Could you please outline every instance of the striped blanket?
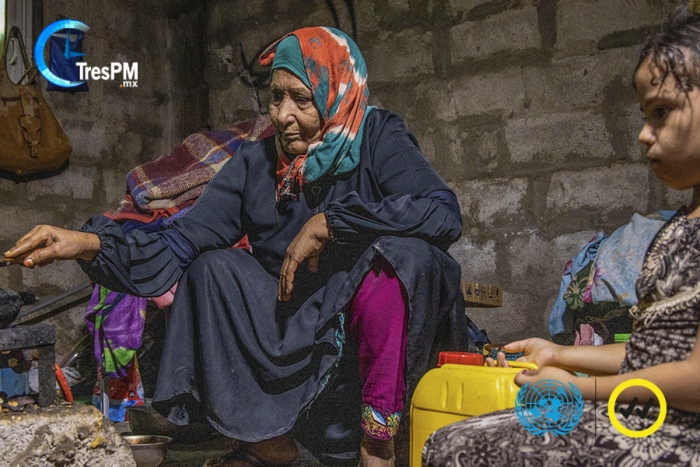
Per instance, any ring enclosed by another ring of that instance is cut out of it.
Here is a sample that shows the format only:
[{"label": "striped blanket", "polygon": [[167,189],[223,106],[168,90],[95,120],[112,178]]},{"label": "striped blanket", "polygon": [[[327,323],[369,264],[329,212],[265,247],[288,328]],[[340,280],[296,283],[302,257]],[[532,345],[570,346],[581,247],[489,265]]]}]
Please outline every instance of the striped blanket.
[{"label": "striped blanket", "polygon": [[268,115],[258,117],[241,122],[226,130],[198,132],[187,137],[181,145],[175,147],[170,153],[132,169],[127,176],[127,192],[116,210],[106,212],[104,215],[114,220],[137,220],[148,223],[160,217],[169,217],[178,211],[192,204],[200,196],[207,184],[244,141],[261,139],[273,135],[274,131]]}]

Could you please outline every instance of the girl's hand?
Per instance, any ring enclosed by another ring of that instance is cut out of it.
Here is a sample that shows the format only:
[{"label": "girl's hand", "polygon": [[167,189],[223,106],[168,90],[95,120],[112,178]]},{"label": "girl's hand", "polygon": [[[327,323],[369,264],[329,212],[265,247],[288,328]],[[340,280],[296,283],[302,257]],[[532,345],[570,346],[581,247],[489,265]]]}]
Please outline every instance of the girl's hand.
[{"label": "girl's hand", "polygon": [[534,370],[524,370],[516,375],[515,382],[518,386],[522,386],[527,383],[535,383],[544,380],[555,380],[565,384],[570,383],[577,385],[578,377],[570,372],[555,367],[547,366],[549,367],[544,367]]},{"label": "girl's hand", "polygon": [[47,265],[56,260],[71,260],[80,258],[89,261],[93,261],[100,248],[100,238],[95,234],[69,230],[47,225],[40,225],[35,227],[16,242],[15,246],[3,254],[3,260],[15,264],[19,264],[29,268]]},{"label": "girl's hand", "polygon": [[556,358],[561,346],[540,338],[532,338],[510,343],[503,347],[506,352],[513,353],[522,352],[525,354],[515,361],[533,362],[540,368],[557,365]]},{"label": "girl's hand", "polygon": [[509,363],[506,359],[505,353],[501,352],[497,352],[497,358],[496,362],[492,357],[487,357],[485,360],[486,366],[493,367],[509,367]]},{"label": "girl's hand", "polygon": [[318,272],[319,268],[319,257],[327,241],[331,239],[328,229],[325,216],[322,212],[309,219],[287,248],[285,258],[281,269],[278,293],[278,300],[283,301],[288,301],[291,297],[295,272],[300,264],[308,259],[308,267],[311,272]]}]

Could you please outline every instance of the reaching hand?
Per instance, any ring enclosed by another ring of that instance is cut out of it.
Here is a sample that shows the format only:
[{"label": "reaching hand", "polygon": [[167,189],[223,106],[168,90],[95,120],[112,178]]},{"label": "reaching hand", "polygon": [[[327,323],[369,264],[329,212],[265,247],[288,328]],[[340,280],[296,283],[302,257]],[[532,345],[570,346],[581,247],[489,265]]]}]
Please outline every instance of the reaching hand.
[{"label": "reaching hand", "polygon": [[504,352],[498,352],[497,355],[497,361],[494,361],[494,359],[488,356],[485,360],[486,365],[490,367],[508,367],[510,366],[507,360],[506,361],[506,356]]},{"label": "reaching hand", "polygon": [[[516,360],[523,362],[533,362],[540,368],[547,366],[555,365],[555,357],[558,351],[558,345],[540,338],[532,338],[510,343],[504,346],[503,350],[510,353],[515,353],[522,352],[524,355]],[[503,352],[498,352],[496,362],[490,357],[486,359],[486,366],[510,367]]]},{"label": "reaching hand", "polygon": [[3,254],[4,260],[14,264],[18,264],[31,268],[35,266],[43,266],[51,263],[56,260],[70,260],[79,258],[89,261],[93,260],[100,248],[100,239],[96,234],[64,229],[47,225],[40,225],[35,227],[16,242],[15,246]]},{"label": "reaching hand", "polygon": [[549,341],[539,338],[530,338],[524,340],[512,342],[503,347],[504,351],[512,353],[523,352],[524,355],[515,361],[533,362],[540,368],[547,366],[556,366],[555,358],[560,346]]},{"label": "reaching hand", "polygon": [[311,272],[318,272],[319,268],[319,257],[327,241],[331,239],[327,226],[325,216],[322,212],[309,219],[296,236],[287,249],[284,261],[281,269],[278,296],[278,300],[283,301],[288,301],[291,297],[295,272],[300,264],[308,259],[308,267]]}]

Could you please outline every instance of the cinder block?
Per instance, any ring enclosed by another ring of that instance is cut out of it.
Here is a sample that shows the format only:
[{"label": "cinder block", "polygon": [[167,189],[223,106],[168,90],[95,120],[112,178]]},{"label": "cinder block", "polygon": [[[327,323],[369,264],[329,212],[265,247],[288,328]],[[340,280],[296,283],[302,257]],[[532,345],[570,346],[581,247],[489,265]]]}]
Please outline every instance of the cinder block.
[{"label": "cinder block", "polygon": [[538,15],[535,7],[526,7],[518,10],[508,10],[486,19],[477,21],[467,21],[450,29],[451,52],[452,63],[456,64],[466,58],[479,58],[500,52],[511,53],[527,49],[540,47],[541,41],[538,26]]},{"label": "cinder block", "polygon": [[571,211],[581,208],[592,208],[610,211],[622,208],[644,213],[647,208],[649,193],[649,185],[648,181],[649,169],[643,164],[636,163],[623,165],[619,164],[608,167],[595,168],[577,172],[568,171],[555,173],[552,177],[547,196],[547,208],[559,212]]},{"label": "cinder block", "polygon": [[433,36],[429,33],[422,33],[409,30],[391,36],[386,40],[375,42],[372,46],[363,48],[363,55],[367,63],[369,77],[373,82],[414,80],[418,76],[433,73],[433,65],[431,41]]},{"label": "cinder block", "polygon": [[[8,288],[10,281],[10,271],[11,271],[10,267],[2,267],[0,270],[0,288]],[[0,243],[0,254],[6,251],[11,248],[15,243],[10,241],[8,242],[4,242]]]},{"label": "cinder block", "polygon": [[507,158],[507,149],[503,141],[503,132],[501,128],[501,122],[491,120],[483,124],[469,125],[469,119],[459,119],[448,123],[444,123],[429,134],[434,147],[433,163],[446,181],[451,182],[462,180],[480,178],[489,178],[502,175],[498,171],[500,161]]},{"label": "cinder block", "polygon": [[532,278],[536,277],[537,287],[545,287],[550,292],[556,294],[566,263],[578,253],[583,246],[587,244],[596,233],[593,229],[567,234],[551,239],[544,238],[539,232],[520,232],[510,241],[507,248],[512,279],[515,283],[526,284],[533,284]]},{"label": "cinder block", "polygon": [[360,1],[362,2],[354,2],[354,9],[356,17],[361,20],[357,22],[358,37],[357,43],[363,53],[365,46],[370,44],[375,40],[377,33],[380,29],[379,23],[382,18],[382,14],[378,12],[376,2]]},{"label": "cinder block", "polygon": [[533,314],[523,311],[537,309],[541,314],[543,306],[542,300],[532,292],[512,291],[504,286],[503,291],[503,306],[498,308],[471,306],[467,304],[465,311],[467,316],[477,325],[485,330],[492,343],[503,344],[530,337],[546,337],[547,333],[544,320],[536,319]]},{"label": "cinder block", "polygon": [[408,0],[388,0],[388,5],[390,8],[402,11],[409,11],[410,9],[410,4]]},{"label": "cinder block", "polygon": [[613,152],[610,132],[606,129],[603,115],[586,112],[575,113],[551,114],[540,117],[507,120],[505,130],[505,134],[511,160],[518,163],[524,163],[531,162],[534,157],[539,155],[545,160],[556,163],[564,161],[567,156],[574,154],[586,159],[601,159],[610,156]]},{"label": "cinder block", "polygon": [[644,122],[644,118],[642,112],[640,111],[638,103],[629,106],[624,112],[624,121],[623,119],[624,128],[630,135],[628,146],[627,154],[630,160],[645,162],[646,160],[646,152],[644,146],[638,141],[638,136],[642,129]]},{"label": "cinder block", "polygon": [[462,13],[467,13],[474,8],[480,5],[493,2],[492,0],[448,0],[447,3],[449,10],[449,12],[455,15]]},{"label": "cinder block", "polygon": [[107,131],[109,125],[80,120],[78,121],[69,121],[64,125],[64,129],[71,142],[73,154],[71,156],[72,160],[84,160],[99,161],[109,149],[109,148],[116,140],[116,134],[111,131]]},{"label": "cinder block", "polygon": [[[52,316],[42,316],[45,312],[51,312],[51,310],[73,302],[69,300],[64,300],[42,310],[37,312],[37,314],[29,316],[37,319],[38,315],[42,317],[41,322],[55,326],[57,335],[56,337],[55,352],[57,359],[71,351],[75,345],[85,334],[85,316],[87,304],[85,301],[78,304]],[[84,293],[89,294],[92,289],[87,289]],[[78,294],[77,297],[84,297],[85,295]],[[59,294],[68,291],[60,291]],[[45,299],[50,298],[47,295]]]},{"label": "cinder block", "polygon": [[658,3],[641,0],[612,1],[608,0],[561,0],[557,6],[557,41],[555,46],[557,50],[561,51],[578,53],[595,50],[598,41],[609,34],[659,24],[664,21],[666,14]]},{"label": "cinder block", "polygon": [[[234,49],[234,55],[236,66],[240,65],[240,53],[238,47],[241,42],[247,61],[255,59],[256,55],[264,46],[285,34],[303,26],[300,22],[295,22],[292,17],[286,17],[274,22],[271,18],[257,27],[236,33],[234,37],[227,39],[223,37],[220,38],[221,46],[230,43]],[[231,24],[230,28],[235,29],[235,24]]]},{"label": "cinder block", "polygon": [[96,172],[95,167],[82,167],[70,165],[65,171],[53,177],[33,182],[28,183],[27,188],[28,197],[33,200],[41,196],[59,196],[71,199],[88,200],[92,199]]},{"label": "cinder block", "polygon": [[667,206],[671,209],[677,209],[684,205],[687,206],[691,203],[692,199],[692,194],[693,190],[691,189],[679,191],[668,188],[664,188],[664,200]]},{"label": "cinder block", "polygon": [[[256,102],[254,89],[246,85],[237,78],[232,78],[230,85],[227,89],[213,90],[209,91],[209,121],[212,128],[222,129],[229,127],[234,123],[242,119],[244,115],[254,115],[259,109]],[[261,94],[261,105],[266,110],[269,103],[267,99],[263,100]]]},{"label": "cinder block", "polygon": [[55,211],[48,211],[39,207],[33,209],[29,209],[12,206],[0,206],[0,237],[4,242],[12,244],[37,224],[51,224],[55,217],[54,215]]},{"label": "cinder block", "polygon": [[[46,267],[39,267],[31,269],[22,268],[22,283],[26,289],[41,290],[46,294],[46,290],[51,290],[51,294],[67,291],[82,284],[87,283],[89,280],[76,261],[58,261]],[[51,298],[44,295],[41,299]]]},{"label": "cinder block", "polygon": [[502,72],[468,76],[466,76],[442,83],[436,83],[435,87],[427,92],[428,96],[427,108],[433,108],[437,119],[450,121],[458,117],[519,112],[523,109],[525,97],[523,76],[519,69],[509,69]]},{"label": "cinder block", "polygon": [[450,255],[461,265],[462,275],[462,279],[484,283],[497,283],[496,269],[497,265],[495,246],[496,247],[495,241],[489,240],[482,244],[474,243],[468,236],[464,236],[449,248]]},{"label": "cinder block", "polygon": [[523,70],[524,81],[529,105],[529,111],[536,113],[553,112],[565,112],[590,108],[599,108],[605,97],[605,90],[613,83],[625,90],[623,96],[616,96],[615,103],[621,97],[625,98],[631,103],[637,100],[631,85],[632,71],[637,62],[638,46],[597,52],[590,55],[567,57],[555,60],[548,67],[528,67]]},{"label": "cinder block", "polygon": [[111,206],[113,210],[117,208],[121,199],[124,198],[127,189],[126,184],[126,174],[121,171],[108,170],[103,172],[103,187],[105,191],[105,202],[107,206]]},{"label": "cinder block", "polygon": [[0,178],[0,192],[5,193],[10,193],[16,190],[17,184],[10,180],[2,178]]},{"label": "cinder block", "polygon": [[457,184],[455,190],[465,219],[469,218],[471,222],[475,222],[490,225],[497,223],[509,216],[522,215],[523,204],[528,185],[527,179],[521,178],[510,179],[473,180]]},{"label": "cinder block", "polygon": [[238,2],[222,1],[215,1],[207,3],[207,23],[208,29],[215,30],[221,30],[231,26],[231,22],[235,19],[239,23],[247,19],[246,23],[260,19],[265,17],[263,7],[265,2]]}]

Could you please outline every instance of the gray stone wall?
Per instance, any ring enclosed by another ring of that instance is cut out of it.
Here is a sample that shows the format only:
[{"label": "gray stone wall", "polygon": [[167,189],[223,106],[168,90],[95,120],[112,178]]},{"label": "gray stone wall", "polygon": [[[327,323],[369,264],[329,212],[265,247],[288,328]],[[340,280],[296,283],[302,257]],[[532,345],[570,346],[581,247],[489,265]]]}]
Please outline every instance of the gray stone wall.
[{"label": "gray stone wall", "polygon": [[[266,73],[255,64],[256,55],[265,45],[290,30],[307,25],[334,25],[355,36],[368,64],[372,104],[395,111],[405,119],[430,160],[459,196],[464,219],[463,238],[450,250],[462,266],[463,278],[502,286],[506,304],[499,309],[470,308],[466,312],[498,342],[531,335],[547,336],[546,320],[565,264],[596,231],[612,232],[635,213],[679,206],[688,194],[667,191],[647,169],[636,136],[642,122],[629,80],[643,36],[656,29],[671,10],[671,0],[355,0],[266,0],[257,2],[238,0],[181,1],[44,0],[42,20],[45,25],[61,17],[80,19],[91,27],[86,43],[87,61],[100,65],[115,61],[139,62],[138,89],[120,89],[115,82],[93,81],[89,93],[45,93],[72,142],[74,150],[68,170],[52,178],[17,184],[0,178],[0,245],[7,246],[37,222],[77,228],[91,215],[114,207],[124,192],[126,171],[165,153],[186,135],[203,128],[222,128],[267,108]],[[34,291],[45,297],[61,293],[87,281],[75,263],[63,263],[33,270],[0,268],[0,287]],[[66,342],[59,346],[59,355],[80,332],[83,306],[53,318]]]},{"label": "gray stone wall", "polygon": [[[89,92],[48,92],[43,77],[39,78],[44,94],[71,141],[73,150],[68,169],[50,178],[20,183],[0,178],[0,246],[4,251],[35,224],[48,223],[69,228],[78,228],[91,216],[116,207],[126,191],[125,174],[135,166],[164,154],[187,135],[203,128],[206,123],[207,92],[203,76],[203,52],[206,22],[204,6],[199,2],[156,1],[70,0],[43,0],[43,15],[37,19],[41,28],[61,18],[77,19],[91,26],[84,41],[85,60],[91,66],[108,66],[112,62],[139,62],[138,88],[119,88],[119,81],[89,81]],[[89,281],[75,262],[64,262],[32,270],[16,267],[0,268],[0,287],[34,291],[40,298],[47,299],[83,284]],[[60,328],[57,355],[63,354],[84,330],[82,320],[86,305],[82,304],[49,319]]]},{"label": "gray stone wall", "polygon": [[458,195],[464,219],[463,237],[450,251],[461,264],[464,279],[499,285],[505,290],[503,308],[470,308],[466,312],[498,342],[534,335],[548,336],[547,321],[565,263],[600,229],[608,233],[628,221],[634,212],[645,213],[682,204],[688,194],[669,192],[648,172],[637,136],[642,120],[631,84],[631,73],[636,63],[639,44],[648,33],[657,29],[673,8],[669,0],[456,0],[434,1],[402,0],[355,1],[351,12],[344,1],[329,2],[318,0],[269,0],[262,2],[214,0],[208,2],[209,37],[206,79],[210,86],[209,125],[218,127],[238,116],[257,112],[253,89],[244,83],[249,73],[264,77],[239,59],[241,49],[249,63],[263,46],[285,32],[308,25],[333,25],[352,35],[354,14],[358,44],[367,62],[372,103],[402,115],[419,140],[425,154]]}]

